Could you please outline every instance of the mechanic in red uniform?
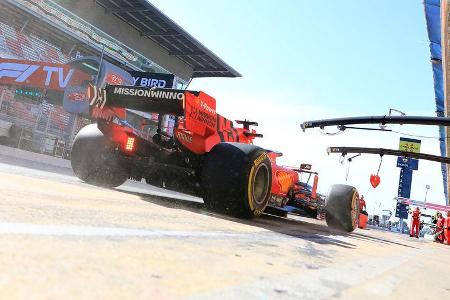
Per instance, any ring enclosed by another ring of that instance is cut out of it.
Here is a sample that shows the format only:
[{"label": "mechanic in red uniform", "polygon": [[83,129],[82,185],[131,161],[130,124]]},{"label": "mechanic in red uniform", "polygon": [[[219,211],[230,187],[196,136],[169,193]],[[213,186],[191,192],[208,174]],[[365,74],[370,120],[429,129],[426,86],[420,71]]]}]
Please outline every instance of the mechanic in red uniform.
[{"label": "mechanic in red uniform", "polygon": [[364,197],[362,194],[359,201],[360,202],[359,205],[360,211],[365,211],[366,209],[366,203],[364,199]]},{"label": "mechanic in red uniform", "polygon": [[435,237],[435,241],[439,243],[443,243],[444,241],[444,224],[445,220],[443,217],[441,212],[438,212],[437,215],[436,222]]},{"label": "mechanic in red uniform", "polygon": [[416,208],[412,213],[411,229],[410,233],[410,237],[416,236],[414,237],[419,238],[419,231],[420,219],[421,213],[419,207],[416,207]]},{"label": "mechanic in red uniform", "polygon": [[447,216],[444,221],[444,243],[449,245],[450,243],[450,211],[447,211]]}]

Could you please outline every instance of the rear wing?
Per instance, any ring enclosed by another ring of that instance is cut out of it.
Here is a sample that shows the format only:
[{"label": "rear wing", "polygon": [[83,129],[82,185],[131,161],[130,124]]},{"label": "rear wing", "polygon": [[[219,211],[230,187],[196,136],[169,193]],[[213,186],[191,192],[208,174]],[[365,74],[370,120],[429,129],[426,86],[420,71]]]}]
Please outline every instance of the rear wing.
[{"label": "rear wing", "polygon": [[90,107],[93,108],[103,109],[107,107],[125,108],[147,112],[157,112],[162,114],[183,115],[185,106],[186,94],[193,94],[194,96],[198,96],[199,92],[188,91],[184,90],[166,89],[111,85],[104,88],[99,88],[91,84],[88,88],[87,95]]},{"label": "rear wing", "polygon": [[[237,124],[243,124],[245,128],[234,128],[233,122],[217,114],[216,109],[216,100],[204,92],[172,89],[168,89],[114,85],[107,86],[104,88],[99,88],[93,85],[88,86],[87,96],[89,103],[91,116],[95,118],[102,119],[111,120],[111,114],[118,116],[115,112],[117,108],[126,108],[140,111],[179,116],[184,116],[183,123],[183,128],[190,131],[194,134],[204,137],[210,136],[220,131],[225,141],[233,141],[250,142],[256,137],[263,137],[254,130],[247,129],[249,126],[258,124],[256,122],[244,121],[238,121]],[[104,113],[111,111],[112,114]]]}]

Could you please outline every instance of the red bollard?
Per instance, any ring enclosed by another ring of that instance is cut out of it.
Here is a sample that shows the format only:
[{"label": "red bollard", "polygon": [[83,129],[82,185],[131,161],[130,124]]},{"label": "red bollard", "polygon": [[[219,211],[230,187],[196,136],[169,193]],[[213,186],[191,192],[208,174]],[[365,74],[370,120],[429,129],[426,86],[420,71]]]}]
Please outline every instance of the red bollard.
[{"label": "red bollard", "polygon": [[368,217],[367,212],[363,211],[361,211],[359,218],[359,228],[362,229],[366,229],[367,227]]}]

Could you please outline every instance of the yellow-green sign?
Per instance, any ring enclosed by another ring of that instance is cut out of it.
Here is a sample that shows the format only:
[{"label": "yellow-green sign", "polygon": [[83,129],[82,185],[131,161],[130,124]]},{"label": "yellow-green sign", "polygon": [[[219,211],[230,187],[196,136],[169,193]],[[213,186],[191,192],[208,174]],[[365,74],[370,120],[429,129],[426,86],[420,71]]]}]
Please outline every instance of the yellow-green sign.
[{"label": "yellow-green sign", "polygon": [[400,138],[399,149],[399,150],[404,151],[416,153],[420,153],[421,142],[420,140],[405,138]]}]

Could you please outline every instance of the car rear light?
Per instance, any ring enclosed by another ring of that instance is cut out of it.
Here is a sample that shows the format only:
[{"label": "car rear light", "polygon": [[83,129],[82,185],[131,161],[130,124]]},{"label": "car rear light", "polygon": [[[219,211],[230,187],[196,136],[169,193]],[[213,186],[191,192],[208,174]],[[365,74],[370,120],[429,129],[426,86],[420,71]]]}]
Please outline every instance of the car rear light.
[{"label": "car rear light", "polygon": [[135,147],[135,141],[136,141],[135,137],[128,137],[126,142],[125,149],[125,150],[130,152],[134,151]]}]

